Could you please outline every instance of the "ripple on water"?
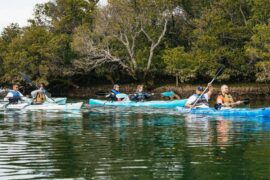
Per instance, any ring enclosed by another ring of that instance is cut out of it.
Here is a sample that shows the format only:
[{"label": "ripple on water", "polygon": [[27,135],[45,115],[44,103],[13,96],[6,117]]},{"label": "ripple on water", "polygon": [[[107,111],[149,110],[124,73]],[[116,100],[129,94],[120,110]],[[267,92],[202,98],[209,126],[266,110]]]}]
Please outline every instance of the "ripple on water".
[{"label": "ripple on water", "polygon": [[[44,112],[40,111],[32,112],[0,112],[0,179],[45,179],[49,178],[58,179],[131,179],[195,179],[199,177],[203,179],[231,179],[231,174],[239,179],[266,179],[270,160],[268,155],[270,139],[270,120],[260,118],[254,119],[226,117],[217,117],[181,115],[173,109],[132,108],[106,107],[97,107],[76,112]],[[256,173],[252,171],[256,168]]]}]

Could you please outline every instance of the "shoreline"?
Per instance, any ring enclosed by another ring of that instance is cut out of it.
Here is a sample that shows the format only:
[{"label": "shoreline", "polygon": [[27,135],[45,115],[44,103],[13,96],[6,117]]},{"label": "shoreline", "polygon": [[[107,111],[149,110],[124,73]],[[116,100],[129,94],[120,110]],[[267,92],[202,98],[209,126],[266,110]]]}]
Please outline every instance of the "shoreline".
[{"label": "shoreline", "polygon": [[[239,98],[246,97],[260,99],[270,99],[270,85],[268,84],[228,84],[230,88],[231,96]],[[98,86],[85,87],[81,87],[77,89],[71,89],[67,92],[55,93],[54,94],[58,96],[64,96],[78,98],[97,98],[101,96],[95,96],[95,92],[100,91],[105,91],[110,92],[112,85],[96,85]],[[182,98],[186,98],[193,94],[194,94],[195,90],[200,84],[195,85],[187,84],[183,84],[179,86],[178,87],[173,85],[162,85],[151,88],[145,88],[146,93],[147,92],[152,92],[156,94],[160,94],[162,92],[169,91],[173,91],[177,94]],[[126,84],[124,85],[120,85],[120,91],[124,93],[130,94],[134,93],[134,92],[136,88],[136,84]],[[213,85],[214,88],[213,97],[217,96],[220,91],[220,88],[221,84],[217,84]],[[158,95],[155,95],[156,98],[158,98]]]}]

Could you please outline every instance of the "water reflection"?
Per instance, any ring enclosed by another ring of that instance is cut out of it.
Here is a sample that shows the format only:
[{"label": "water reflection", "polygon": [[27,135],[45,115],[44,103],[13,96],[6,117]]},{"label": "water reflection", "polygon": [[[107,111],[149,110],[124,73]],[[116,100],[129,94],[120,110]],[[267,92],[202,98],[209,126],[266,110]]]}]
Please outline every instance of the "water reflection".
[{"label": "water reflection", "polygon": [[[270,120],[262,118],[231,118],[190,115],[180,116],[175,110],[161,109],[123,108],[100,108],[67,113],[38,111],[34,112],[0,112],[0,179],[7,179],[56,178],[113,179],[199,179],[215,179],[219,178],[226,179],[238,178],[245,179],[267,179],[269,157],[270,125]],[[252,170],[256,168],[256,173]]]}]

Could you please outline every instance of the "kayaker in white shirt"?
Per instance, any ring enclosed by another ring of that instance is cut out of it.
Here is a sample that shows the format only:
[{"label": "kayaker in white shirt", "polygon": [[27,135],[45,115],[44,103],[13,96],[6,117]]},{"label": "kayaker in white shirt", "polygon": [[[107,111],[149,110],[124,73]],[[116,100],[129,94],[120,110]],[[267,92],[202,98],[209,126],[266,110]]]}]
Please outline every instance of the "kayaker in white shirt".
[{"label": "kayaker in white shirt", "polygon": [[204,88],[200,86],[196,89],[196,93],[189,97],[186,103],[185,107],[190,108],[192,108],[194,103],[198,99],[197,103],[196,103],[195,107],[199,107],[201,106],[205,107],[209,107],[209,103],[208,102],[212,94],[213,90],[213,88],[211,84],[208,84],[208,89],[209,89],[207,93],[206,93],[201,96],[202,92],[203,94]]}]

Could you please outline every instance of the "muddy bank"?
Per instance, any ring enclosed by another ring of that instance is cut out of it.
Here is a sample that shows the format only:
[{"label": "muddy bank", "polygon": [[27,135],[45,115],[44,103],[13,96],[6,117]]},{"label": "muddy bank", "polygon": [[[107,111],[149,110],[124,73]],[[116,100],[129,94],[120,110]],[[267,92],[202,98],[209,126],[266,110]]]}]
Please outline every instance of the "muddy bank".
[{"label": "muddy bank", "polygon": [[[259,99],[270,99],[270,85],[268,84],[231,84],[229,85],[231,92],[231,94],[235,97],[247,97]],[[99,86],[94,86],[83,88],[74,89],[70,89],[69,91],[54,93],[58,96],[65,96],[77,98],[97,98],[97,97],[95,93],[99,91],[105,91],[110,92],[110,91],[112,87],[111,85],[97,85]],[[167,85],[149,88],[145,88],[146,91],[152,92],[156,93],[155,98],[160,98],[159,94],[162,92],[167,91],[173,91],[177,93],[181,98],[185,98],[188,97],[195,92],[196,87],[198,87],[198,85],[191,85],[185,84],[178,87],[171,85]],[[128,94],[134,93],[136,86],[135,84],[130,84],[128,85],[122,85],[120,86],[121,92],[124,92]],[[214,97],[218,94],[220,89],[220,85],[214,85]]]}]

